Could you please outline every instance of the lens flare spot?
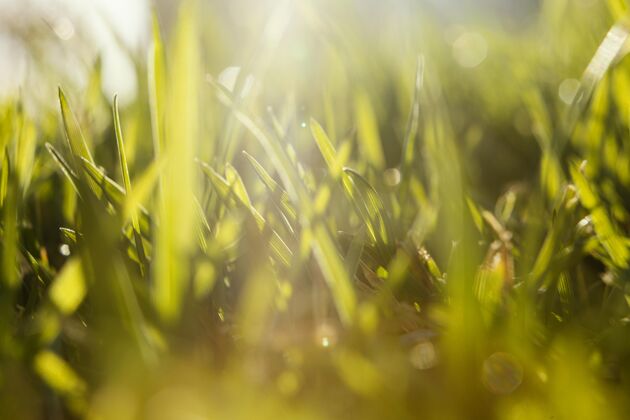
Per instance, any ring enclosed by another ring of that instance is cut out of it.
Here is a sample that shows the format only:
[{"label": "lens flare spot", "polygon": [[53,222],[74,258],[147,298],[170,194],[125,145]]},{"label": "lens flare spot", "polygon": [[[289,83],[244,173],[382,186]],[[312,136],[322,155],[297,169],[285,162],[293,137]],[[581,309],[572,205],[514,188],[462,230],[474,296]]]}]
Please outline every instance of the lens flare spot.
[{"label": "lens flare spot", "polygon": [[66,17],[61,17],[55,21],[53,25],[53,30],[57,36],[59,38],[64,41],[70,40],[75,34],[75,28],[72,22]]},{"label": "lens flare spot", "polygon": [[523,369],[520,363],[515,357],[508,353],[502,352],[498,352],[493,354],[484,361],[482,368],[482,381],[487,389],[496,394],[509,394],[515,391],[520,385],[523,379]]},{"label": "lens flare spot", "polygon": [[562,81],[559,86],[558,90],[558,94],[562,102],[568,105],[572,103],[576,95],[580,85],[580,82],[576,79],[569,78]]},{"label": "lens flare spot", "polygon": [[61,255],[66,256],[66,257],[70,255],[70,249],[69,245],[65,244],[61,244],[59,248],[59,251]]},{"label": "lens flare spot", "polygon": [[315,340],[317,344],[324,348],[328,348],[333,347],[337,343],[338,337],[338,333],[336,328],[332,325],[328,323],[324,322],[317,327],[315,333]]},{"label": "lens flare spot", "polygon": [[433,344],[429,341],[422,341],[414,346],[410,352],[409,357],[411,364],[416,368],[420,370],[424,370],[432,368],[436,365],[438,360],[437,353]]},{"label": "lens flare spot", "polygon": [[396,168],[390,168],[386,170],[385,169],[384,175],[385,181],[387,185],[393,187],[398,185],[401,181],[401,175],[400,171]]},{"label": "lens flare spot", "polygon": [[486,39],[480,34],[476,32],[464,32],[456,38],[452,45],[452,53],[455,60],[461,67],[468,68],[474,68],[478,66],[486,59],[488,52],[488,47]]}]

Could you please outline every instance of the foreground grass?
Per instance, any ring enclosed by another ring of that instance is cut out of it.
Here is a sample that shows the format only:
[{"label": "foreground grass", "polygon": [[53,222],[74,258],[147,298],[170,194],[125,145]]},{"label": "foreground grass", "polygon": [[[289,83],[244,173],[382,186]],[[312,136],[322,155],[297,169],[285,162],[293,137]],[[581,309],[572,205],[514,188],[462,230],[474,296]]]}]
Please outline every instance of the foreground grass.
[{"label": "foreground grass", "polygon": [[[72,417],[113,418],[408,418],[622,418],[629,405],[629,215],[630,161],[627,87],[630,83],[624,48],[629,29],[623,17],[612,27],[588,65],[572,105],[563,109],[542,80],[497,99],[486,85],[499,74],[478,72],[472,101],[448,74],[438,79],[441,55],[411,53],[396,61],[366,59],[374,52],[354,39],[361,26],[349,17],[344,29],[307,2],[274,8],[258,45],[232,85],[206,71],[202,52],[216,48],[205,43],[199,7],[185,3],[166,43],[156,21],[148,63],[137,62],[145,84],[137,103],[120,111],[116,97],[103,132],[89,122],[98,111],[83,104],[110,100],[59,89],[58,125],[31,117],[20,100],[5,105],[0,113],[2,240],[0,315],[0,415],[7,418]],[[298,16],[313,32],[300,37],[309,47],[320,43],[308,37],[324,33],[317,78],[302,65],[288,65],[280,74],[270,71],[291,62],[279,49],[288,48],[283,33],[297,30],[289,23]],[[525,117],[521,134],[509,133],[495,106]],[[504,61],[514,54],[512,44],[532,42],[497,36],[496,44],[509,43]],[[503,167],[501,161],[531,160],[524,169]],[[470,103],[485,104],[487,123]],[[331,16],[344,16],[344,7],[329,6]],[[616,1],[609,10],[623,14]]]}]

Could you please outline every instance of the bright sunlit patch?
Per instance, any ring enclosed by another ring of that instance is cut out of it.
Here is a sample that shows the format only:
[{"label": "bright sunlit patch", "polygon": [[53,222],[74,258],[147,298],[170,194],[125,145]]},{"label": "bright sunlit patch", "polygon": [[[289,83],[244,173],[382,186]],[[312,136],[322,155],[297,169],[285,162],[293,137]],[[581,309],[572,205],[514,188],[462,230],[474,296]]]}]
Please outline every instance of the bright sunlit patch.
[{"label": "bright sunlit patch", "polygon": [[562,81],[559,86],[558,90],[558,94],[560,98],[565,104],[570,105],[573,101],[578,90],[580,83],[578,79],[569,78]]},{"label": "bright sunlit patch", "polygon": [[16,93],[20,86],[23,82],[27,72],[27,56],[23,45],[16,38],[0,33],[0,57],[4,57],[0,62],[0,99],[10,95]]},{"label": "bright sunlit patch", "polygon": [[468,68],[474,68],[478,66],[486,59],[488,52],[488,46],[485,38],[480,33],[470,31],[472,32],[464,32],[455,39],[452,45],[452,53],[455,60],[461,67]]}]

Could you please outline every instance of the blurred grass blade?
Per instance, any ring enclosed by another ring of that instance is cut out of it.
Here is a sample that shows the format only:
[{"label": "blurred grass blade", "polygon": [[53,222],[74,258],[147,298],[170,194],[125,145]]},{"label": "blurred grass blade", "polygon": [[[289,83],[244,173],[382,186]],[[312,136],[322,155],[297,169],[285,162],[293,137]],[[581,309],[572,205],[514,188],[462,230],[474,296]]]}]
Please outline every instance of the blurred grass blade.
[{"label": "blurred grass blade", "polygon": [[162,159],[152,161],[148,168],[134,180],[134,187],[130,193],[127,193],[123,214],[125,223],[130,220],[132,214],[138,214],[138,208],[143,209],[143,203],[149,201],[151,194],[156,186],[165,166],[165,161]]},{"label": "blurred grass blade", "polygon": [[364,92],[360,92],[356,95],[355,102],[355,116],[358,127],[358,139],[361,146],[360,150],[365,156],[366,161],[373,165],[377,169],[383,169],[385,166],[385,158],[378,129],[378,122],[374,111],[370,102],[369,96]]},{"label": "blurred grass blade", "polygon": [[155,9],[152,13],[152,43],[149,51],[148,68],[148,94],[154,152],[156,157],[158,157],[163,147],[164,133],[163,121],[164,114],[165,78],[164,49],[160,33],[160,29],[158,20]]},{"label": "blurred grass blade", "polygon": [[34,123],[21,112],[21,125],[19,131],[19,135],[16,154],[16,172],[19,179],[19,182],[21,193],[24,197],[26,193],[31,181],[33,167],[35,158],[35,154],[37,143],[37,135]]},{"label": "blurred grass blade", "polygon": [[332,292],[338,312],[342,322],[346,325],[353,324],[355,315],[357,303],[355,293],[350,279],[330,235],[323,224],[318,224],[313,229],[313,234],[315,238],[313,245],[313,250],[321,268],[328,285]]},{"label": "blurred grass blade", "polygon": [[201,75],[197,14],[197,3],[193,1],[185,1],[181,4],[171,47],[172,59],[167,78],[168,82],[168,99],[164,104],[165,132],[163,153],[167,159],[163,177],[162,192],[163,207],[159,213],[160,225],[155,238],[155,266],[153,272],[153,288],[152,292],[154,303],[163,321],[171,323],[179,319],[183,300],[189,287],[190,273],[190,258],[195,245],[195,235],[197,220],[194,208],[194,198],[197,192],[198,179],[194,163],[199,132],[199,82]]},{"label": "blurred grass blade", "polygon": [[81,266],[81,261],[77,258],[72,258],[66,262],[62,269],[55,279],[49,290],[49,295],[51,300],[60,311],[65,315],[70,315],[75,311],[84,299],[86,292],[86,285]]},{"label": "blurred grass blade", "polygon": [[419,56],[417,60],[417,65],[414,86],[414,92],[411,107],[408,118],[407,123],[402,151],[402,163],[401,168],[403,179],[407,176],[412,163],[416,161],[416,145],[415,141],[417,136],[420,117],[420,95],[422,90],[424,78],[424,56]]},{"label": "blurred grass blade", "polygon": [[345,259],[346,267],[350,278],[354,278],[358,267],[360,263],[365,243],[365,230],[361,229],[352,239],[348,248]]},{"label": "blurred grass blade", "polygon": [[10,164],[8,152],[7,153],[6,148],[2,148],[2,153],[3,157],[1,170],[0,175],[0,206],[4,206],[4,203],[8,193],[9,184]]},{"label": "blurred grass blade", "polygon": [[19,220],[18,201],[18,181],[12,164],[7,152],[9,151],[5,149],[5,153],[2,170],[3,170],[3,178],[6,177],[6,191],[2,209],[2,245],[1,249],[2,253],[2,282],[10,289],[16,289],[20,283],[20,278],[18,275],[18,255],[19,233],[18,224]]},{"label": "blurred grass blade", "polygon": [[[607,72],[614,62],[620,59],[626,53],[624,49],[630,35],[630,18],[627,14],[613,25],[602,42],[591,60],[584,73],[578,90],[572,102],[568,115],[568,120],[567,135],[571,136],[579,119],[583,114],[589,103],[597,85]],[[565,146],[562,143],[560,147]]]},{"label": "blurred grass blade", "polygon": [[48,350],[43,350],[36,354],[33,362],[35,370],[48,386],[62,395],[66,397],[78,398],[82,397],[86,391],[86,384],[66,362],[54,353]]}]

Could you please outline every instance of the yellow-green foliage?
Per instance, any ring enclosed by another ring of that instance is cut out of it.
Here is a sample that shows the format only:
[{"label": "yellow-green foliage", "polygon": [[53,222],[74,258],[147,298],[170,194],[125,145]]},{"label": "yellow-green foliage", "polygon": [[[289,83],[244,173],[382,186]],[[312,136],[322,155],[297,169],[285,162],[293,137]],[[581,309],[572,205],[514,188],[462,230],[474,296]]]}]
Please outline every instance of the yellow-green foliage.
[{"label": "yellow-green foliage", "polygon": [[182,1],[172,19],[156,4],[148,48],[129,53],[139,79],[138,96],[126,106],[100,94],[101,61],[88,71],[88,88],[59,87],[57,107],[31,106],[29,87],[0,105],[0,418],[180,419],[185,418],[396,418],[603,419],[626,418],[630,403],[630,75],[626,2],[544,1],[527,19],[493,18],[490,7],[478,17],[441,17],[440,6],[472,11],[487,2],[321,1]]}]

